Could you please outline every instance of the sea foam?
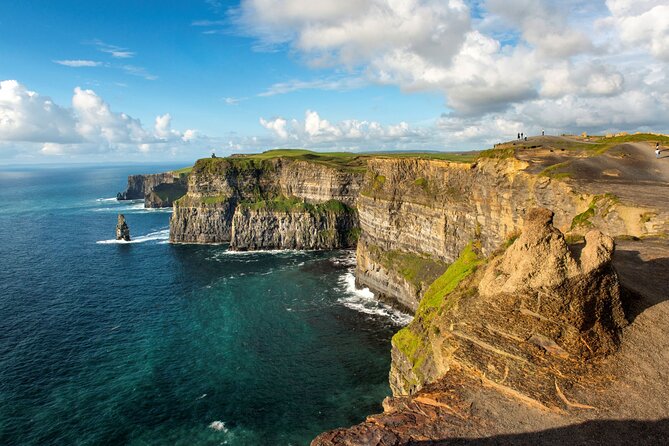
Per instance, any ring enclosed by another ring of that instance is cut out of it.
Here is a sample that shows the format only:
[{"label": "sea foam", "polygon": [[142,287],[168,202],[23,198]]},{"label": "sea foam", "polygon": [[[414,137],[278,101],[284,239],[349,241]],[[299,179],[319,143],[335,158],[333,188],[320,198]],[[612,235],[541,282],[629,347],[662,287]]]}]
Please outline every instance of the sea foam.
[{"label": "sea foam", "polygon": [[169,240],[169,229],[164,229],[131,239],[131,241],[119,240],[114,239],[97,241],[96,244],[132,244],[143,243],[151,241],[160,241],[160,244]]},{"label": "sea foam", "polygon": [[362,313],[380,316],[387,318],[396,325],[404,326],[411,322],[413,318],[412,316],[394,308],[378,300],[369,288],[357,288],[355,284],[355,275],[350,271],[344,274],[340,277],[339,282],[346,294],[337,300],[346,307]]}]

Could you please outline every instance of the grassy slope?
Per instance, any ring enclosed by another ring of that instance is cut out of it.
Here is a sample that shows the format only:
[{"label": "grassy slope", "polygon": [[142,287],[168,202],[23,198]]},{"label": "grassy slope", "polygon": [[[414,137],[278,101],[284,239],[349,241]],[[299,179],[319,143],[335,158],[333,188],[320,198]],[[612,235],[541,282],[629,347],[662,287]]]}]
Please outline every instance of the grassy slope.
[{"label": "grassy slope", "polygon": [[420,303],[413,322],[408,326],[397,332],[392,339],[393,345],[405,355],[412,364],[414,372],[420,376],[420,368],[426,359],[427,351],[423,341],[427,336],[428,331],[431,327],[433,319],[438,315],[450,311],[457,302],[461,294],[453,293],[464,279],[471,275],[483,261],[476,252],[471,242],[462,252],[457,260],[438,278],[430,286]]}]

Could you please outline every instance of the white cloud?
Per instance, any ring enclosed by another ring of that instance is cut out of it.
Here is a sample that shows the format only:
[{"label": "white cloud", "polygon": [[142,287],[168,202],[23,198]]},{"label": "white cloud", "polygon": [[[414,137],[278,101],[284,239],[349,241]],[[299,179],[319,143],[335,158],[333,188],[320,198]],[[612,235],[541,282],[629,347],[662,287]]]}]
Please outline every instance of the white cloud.
[{"label": "white cloud", "polygon": [[283,140],[288,138],[289,136],[288,132],[286,128],[287,122],[284,118],[277,118],[266,120],[261,117],[259,121],[262,126],[271,131],[279,138]]},{"label": "white cloud", "polygon": [[101,62],[89,60],[55,60],[54,63],[70,67],[98,67],[104,64]]},{"label": "white cloud", "polygon": [[261,117],[260,121],[261,125],[272,132],[282,145],[288,143],[296,146],[309,147],[318,147],[324,144],[331,144],[338,146],[342,144],[361,149],[365,149],[375,145],[390,142],[398,143],[403,139],[417,138],[416,143],[420,140],[421,135],[419,130],[414,131],[406,122],[401,122],[395,125],[385,126],[377,122],[351,119],[335,123],[321,117],[317,111],[307,110],[303,122],[296,119],[289,120],[279,117],[267,120]]},{"label": "white cloud", "polygon": [[[240,7],[233,11],[243,32],[255,36],[262,47],[287,45],[314,67],[333,67],[363,73],[368,82],[400,86],[405,92],[434,91],[443,93],[451,118],[474,129],[463,128],[462,134],[476,135],[482,129],[495,131],[498,122],[530,123],[539,128],[580,129],[587,123],[598,128],[621,128],[628,130],[658,122],[646,109],[666,116],[669,93],[669,79],[666,73],[669,60],[669,4],[664,0],[610,0],[595,2],[572,0],[486,0],[466,2],[462,0],[350,0],[319,2],[308,0],[242,0]],[[337,89],[326,80],[309,82],[296,81],[273,85],[262,95],[267,96],[308,88]],[[536,110],[539,105],[547,109],[543,112],[528,117],[528,109]],[[317,127],[319,138],[336,130]],[[648,108],[636,107],[644,103]]]},{"label": "white cloud", "polygon": [[172,150],[186,147],[190,141],[196,140],[200,137],[195,130],[187,130],[182,133],[171,128],[172,118],[169,113],[156,117],[153,129],[146,129],[139,120],[121,112],[114,112],[107,103],[92,90],[78,87],[74,89],[71,107],[64,107],[54,103],[50,98],[29,90],[16,80],[0,81],[0,146],[5,147],[9,144],[25,148],[24,152],[29,152],[48,155],[100,154],[118,152],[128,153]]},{"label": "white cloud", "polygon": [[15,80],[0,81],[0,140],[4,141],[49,142],[59,143],[76,142],[81,141],[82,137],[75,129],[76,119],[72,110],[64,108],[54,103],[50,98],[41,96],[37,93],[28,89]]}]

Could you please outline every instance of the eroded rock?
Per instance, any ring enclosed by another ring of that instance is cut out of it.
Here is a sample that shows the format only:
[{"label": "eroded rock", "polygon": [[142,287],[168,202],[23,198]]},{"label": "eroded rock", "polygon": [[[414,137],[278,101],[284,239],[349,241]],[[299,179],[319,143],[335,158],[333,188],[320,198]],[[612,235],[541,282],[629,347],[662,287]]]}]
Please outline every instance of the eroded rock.
[{"label": "eroded rock", "polygon": [[131,240],[129,227],[126,222],[123,214],[118,214],[118,219],[116,227],[116,240],[120,240],[129,241]]}]

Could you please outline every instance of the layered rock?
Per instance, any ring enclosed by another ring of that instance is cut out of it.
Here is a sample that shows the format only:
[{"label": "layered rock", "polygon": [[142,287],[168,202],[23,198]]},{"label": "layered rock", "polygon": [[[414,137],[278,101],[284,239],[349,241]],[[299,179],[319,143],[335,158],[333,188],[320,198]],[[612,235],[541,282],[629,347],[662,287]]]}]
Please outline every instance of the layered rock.
[{"label": "layered rock", "polygon": [[311,250],[318,249],[332,249],[349,248],[355,246],[358,234],[357,230],[358,224],[355,210],[344,205],[340,202],[328,202],[336,205],[330,207],[320,206],[304,206],[291,210],[280,210],[263,208],[255,209],[248,206],[239,206],[235,212],[232,221],[230,247],[236,250],[289,249]]},{"label": "layered rock", "polygon": [[614,352],[619,344],[619,335],[626,322],[622,309],[618,277],[612,266],[613,240],[597,231],[588,232],[583,249],[571,249],[561,232],[553,226],[553,213],[545,209],[529,211],[521,236],[502,254],[495,256],[486,264],[482,258],[480,247],[469,245],[455,262],[428,290],[412,323],[393,337],[390,383],[395,397],[384,402],[385,412],[356,427],[326,433],[314,440],[313,445],[360,444],[400,445],[409,443],[411,439],[435,440],[461,435],[481,434],[488,426],[471,411],[472,404],[484,405],[490,410],[502,410],[509,398],[530,409],[552,413],[594,407],[595,390],[603,381],[593,366],[600,359]]},{"label": "layered rock", "polygon": [[144,199],[146,208],[172,207],[173,202],[185,195],[187,186],[187,174],[180,174],[176,172],[166,172],[166,173],[139,175],[132,175],[128,176],[128,184],[126,190],[117,194],[117,200],[127,200]]},{"label": "layered rock", "polygon": [[187,195],[176,203],[170,226],[170,241],[184,243],[214,243],[231,242],[231,249],[267,249],[297,247],[304,249],[330,249],[354,246],[357,235],[357,214],[351,210],[363,181],[364,173],[358,170],[337,168],[322,164],[284,158],[260,159],[236,158],[198,160],[190,176]]},{"label": "layered rock", "polygon": [[358,248],[358,264],[356,275],[358,282],[378,293],[393,295],[400,302],[416,302],[423,294],[407,286],[398,273],[387,268],[379,262],[370,261],[374,256],[366,248],[373,245],[383,251],[396,251],[435,258],[447,263],[453,262],[471,240],[476,240],[483,256],[487,256],[522,227],[527,210],[538,205],[561,210],[555,218],[556,227],[576,237],[583,236],[591,226],[602,228],[612,235],[629,235],[640,236],[648,232],[639,222],[639,210],[619,202],[615,196],[581,194],[566,182],[526,172],[529,163],[511,158],[480,158],[476,163],[456,163],[447,161],[406,158],[371,158],[368,162],[368,172],[357,204],[361,230],[361,243]]},{"label": "layered rock", "polygon": [[120,240],[129,241],[131,240],[129,227],[126,222],[123,214],[118,214],[118,218],[116,228],[116,240]]}]

